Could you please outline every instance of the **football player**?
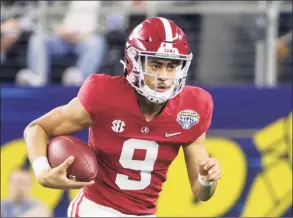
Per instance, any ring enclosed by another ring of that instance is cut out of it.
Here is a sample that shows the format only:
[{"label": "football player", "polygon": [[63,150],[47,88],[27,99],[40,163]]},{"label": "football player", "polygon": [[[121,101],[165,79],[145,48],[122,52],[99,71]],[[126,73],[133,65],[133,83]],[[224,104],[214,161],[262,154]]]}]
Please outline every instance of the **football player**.
[{"label": "football player", "polygon": [[[39,183],[45,187],[62,189],[73,188],[82,188],[79,194],[71,203],[68,210],[68,217],[144,216],[155,216],[156,210],[156,203],[170,165],[177,155],[180,148],[184,151],[185,158],[191,189],[195,196],[202,201],[208,201],[215,192],[217,181],[221,176],[220,165],[216,159],[209,156],[205,146],[206,134],[211,124],[213,109],[213,103],[212,98],[208,92],[199,87],[185,86],[185,82],[192,57],[185,34],[174,22],[161,17],[147,18],[133,30],[127,40],[125,49],[124,76],[113,77],[105,74],[96,74],[88,77],[80,89],[78,95],[67,104],[56,108],[30,123],[26,128],[24,134],[27,145],[28,156],[38,179]],[[54,169],[50,167],[46,154],[47,141],[49,137],[73,133],[89,127],[89,135],[88,144],[96,151],[99,168],[99,172],[95,180],[87,183],[69,180],[66,176],[66,169],[75,159],[70,156],[64,163]]]}]

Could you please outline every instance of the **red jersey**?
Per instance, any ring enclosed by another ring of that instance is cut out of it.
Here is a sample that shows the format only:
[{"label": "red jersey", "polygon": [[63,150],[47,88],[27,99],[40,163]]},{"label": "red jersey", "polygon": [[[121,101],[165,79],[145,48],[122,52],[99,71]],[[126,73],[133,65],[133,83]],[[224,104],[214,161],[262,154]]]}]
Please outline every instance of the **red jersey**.
[{"label": "red jersey", "polygon": [[170,165],[177,155],[181,145],[192,142],[205,132],[210,126],[213,108],[212,98],[208,92],[198,87],[185,86],[182,92],[174,98],[168,101],[166,106],[160,114],[149,122],[146,121],[138,105],[135,90],[124,77],[114,77],[102,74],[97,74],[89,77],[82,86],[78,94],[78,98],[93,120],[93,123],[89,129],[89,145],[96,151],[99,169],[95,184],[84,188],[84,193],[87,198],[101,205],[112,208],[124,214],[139,215],[153,215],[156,211],[156,203]]}]

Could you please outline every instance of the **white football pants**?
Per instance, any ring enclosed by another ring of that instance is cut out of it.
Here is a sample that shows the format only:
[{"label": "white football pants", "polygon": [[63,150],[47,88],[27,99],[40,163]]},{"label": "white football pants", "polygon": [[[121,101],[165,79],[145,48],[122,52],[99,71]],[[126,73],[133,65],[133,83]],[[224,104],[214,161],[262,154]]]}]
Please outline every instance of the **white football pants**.
[{"label": "white football pants", "polygon": [[68,217],[156,217],[155,215],[141,216],[129,215],[123,214],[120,212],[111,208],[100,205],[86,198],[81,190],[79,193],[71,203],[70,203],[67,214]]}]

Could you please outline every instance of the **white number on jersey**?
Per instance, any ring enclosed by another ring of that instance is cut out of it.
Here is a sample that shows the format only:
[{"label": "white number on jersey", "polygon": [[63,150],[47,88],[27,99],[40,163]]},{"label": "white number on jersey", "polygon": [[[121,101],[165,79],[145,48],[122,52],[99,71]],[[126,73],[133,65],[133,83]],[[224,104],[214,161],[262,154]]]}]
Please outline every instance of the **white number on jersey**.
[{"label": "white number on jersey", "polygon": [[[135,139],[130,139],[125,141],[123,145],[121,155],[119,161],[124,168],[129,169],[140,171],[141,176],[141,180],[139,181],[129,179],[128,176],[121,174],[117,174],[116,179],[116,183],[120,189],[127,190],[141,190],[146,188],[150,184],[151,180],[151,173],[153,170],[156,159],[157,158],[159,145],[154,141],[143,140]],[[135,149],[141,149],[146,150],[146,155],[145,160],[132,160]]]}]

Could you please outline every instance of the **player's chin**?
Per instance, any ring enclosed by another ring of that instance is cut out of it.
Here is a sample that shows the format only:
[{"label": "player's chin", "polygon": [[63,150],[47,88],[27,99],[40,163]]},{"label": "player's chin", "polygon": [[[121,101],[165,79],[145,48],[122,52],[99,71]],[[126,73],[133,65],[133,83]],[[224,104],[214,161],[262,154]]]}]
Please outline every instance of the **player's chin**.
[{"label": "player's chin", "polygon": [[154,91],[162,93],[167,91],[171,88],[156,88],[156,90]]},{"label": "player's chin", "polygon": [[162,93],[163,92],[169,91],[171,88],[171,86],[160,86],[162,87],[159,86],[157,87],[156,87],[155,91],[158,92]]}]

